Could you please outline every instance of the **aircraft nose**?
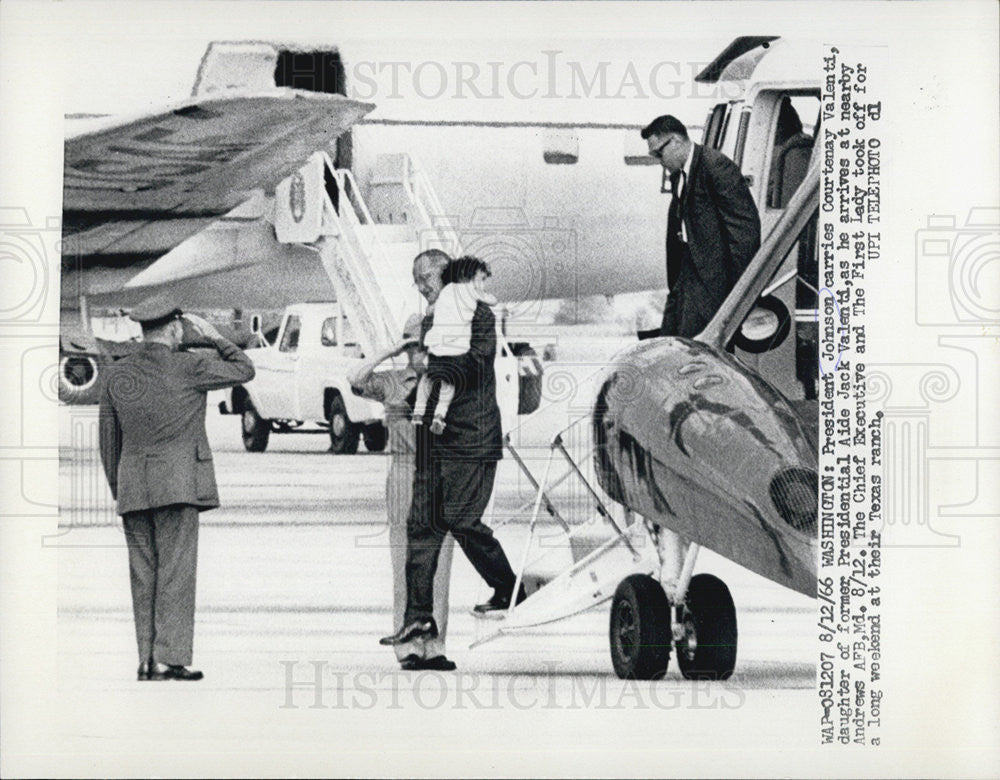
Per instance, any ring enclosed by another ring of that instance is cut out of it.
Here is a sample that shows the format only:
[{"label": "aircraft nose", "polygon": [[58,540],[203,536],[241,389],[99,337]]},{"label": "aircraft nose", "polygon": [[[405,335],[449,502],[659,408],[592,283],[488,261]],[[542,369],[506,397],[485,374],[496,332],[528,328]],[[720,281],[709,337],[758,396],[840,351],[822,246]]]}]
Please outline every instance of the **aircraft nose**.
[{"label": "aircraft nose", "polygon": [[758,564],[788,580],[805,583],[807,563],[793,565],[789,561],[810,560],[808,550],[815,533],[817,476],[815,453],[794,410],[777,391],[726,353],[694,341],[668,338],[646,347],[645,343],[620,356],[603,380],[594,407],[593,425],[597,480],[610,497],[649,519],[715,549],[732,547],[737,539],[741,549],[750,550],[755,544],[768,548],[747,552],[744,564],[753,569]]}]

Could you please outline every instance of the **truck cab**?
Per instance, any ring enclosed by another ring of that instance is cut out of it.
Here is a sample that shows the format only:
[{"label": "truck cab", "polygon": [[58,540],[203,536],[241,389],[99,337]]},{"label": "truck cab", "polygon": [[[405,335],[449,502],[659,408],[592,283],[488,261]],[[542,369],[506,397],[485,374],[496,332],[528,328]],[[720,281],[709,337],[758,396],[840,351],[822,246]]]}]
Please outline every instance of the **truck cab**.
[{"label": "truck cab", "polygon": [[234,391],[228,412],[242,414],[244,446],[251,451],[264,451],[271,433],[329,433],[333,453],[355,453],[362,438],[368,451],[383,451],[387,438],[384,423],[384,410],[380,404],[360,398],[351,392],[347,377],[360,363],[364,356],[348,321],[337,302],[308,302],[287,306],[273,344],[269,344],[259,335],[262,346],[246,350],[256,369],[256,378]]}]

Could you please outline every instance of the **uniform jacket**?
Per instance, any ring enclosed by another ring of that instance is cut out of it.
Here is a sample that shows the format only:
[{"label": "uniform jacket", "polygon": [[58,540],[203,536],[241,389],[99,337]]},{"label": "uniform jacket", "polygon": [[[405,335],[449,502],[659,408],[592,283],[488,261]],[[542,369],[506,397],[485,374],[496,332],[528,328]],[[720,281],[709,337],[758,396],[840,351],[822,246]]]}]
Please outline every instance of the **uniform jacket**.
[{"label": "uniform jacket", "polygon": [[718,151],[695,144],[689,176],[681,195],[680,216],[687,233],[687,252],[680,252],[681,257],[667,257],[668,270],[676,262],[677,281],[669,292],[662,324],[663,335],[695,336],[708,324],[760,246],[760,217],[748,187],[737,165]]},{"label": "uniform jacket", "polygon": [[100,452],[106,476],[120,514],[175,504],[190,504],[202,510],[220,506],[212,457],[205,430],[206,392],[247,382],[254,377],[254,367],[248,357],[235,345],[223,339],[217,342],[218,353],[175,351],[163,344],[145,342],[141,349],[107,367],[100,403]]},{"label": "uniform jacket", "polygon": [[[502,457],[502,430],[500,413],[496,398],[495,358],[496,354],[496,319],[489,305],[479,300],[472,318],[470,346],[467,352],[447,358],[449,367],[448,378],[456,386],[455,394],[448,411],[445,431],[439,436],[429,436],[431,451],[434,457],[495,461]],[[436,403],[437,387],[428,401],[428,425]],[[424,318],[422,334],[426,334],[432,323],[432,316]]]}]

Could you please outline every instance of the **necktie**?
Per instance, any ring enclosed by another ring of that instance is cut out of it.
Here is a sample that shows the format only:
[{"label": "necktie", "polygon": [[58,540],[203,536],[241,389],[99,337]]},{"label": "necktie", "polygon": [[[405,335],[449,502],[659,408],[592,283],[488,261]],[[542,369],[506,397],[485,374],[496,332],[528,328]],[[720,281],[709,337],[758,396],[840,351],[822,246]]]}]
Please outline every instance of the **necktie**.
[{"label": "necktie", "polygon": [[668,214],[668,229],[672,238],[676,237],[677,240],[682,240],[681,227],[681,216],[680,211],[683,194],[683,188],[686,183],[683,171],[678,171],[670,175],[671,186],[673,194]]},{"label": "necktie", "polygon": [[680,187],[683,181],[684,171],[678,171],[671,174],[670,179],[673,194],[668,211],[667,232],[667,275],[668,287],[672,287],[679,273],[680,267],[680,260],[679,255],[683,248],[682,223],[680,213]]},{"label": "necktie", "polygon": [[686,175],[684,170],[673,172],[670,177],[672,192],[675,196],[679,198],[683,196],[683,188],[686,184]]}]

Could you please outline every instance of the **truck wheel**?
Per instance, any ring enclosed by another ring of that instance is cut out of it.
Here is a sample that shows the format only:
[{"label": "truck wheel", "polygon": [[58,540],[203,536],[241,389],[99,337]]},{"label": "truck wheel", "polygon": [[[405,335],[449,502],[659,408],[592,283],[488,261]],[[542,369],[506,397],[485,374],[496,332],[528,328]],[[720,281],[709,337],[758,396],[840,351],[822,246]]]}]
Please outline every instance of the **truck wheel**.
[{"label": "truck wheel", "polygon": [[330,429],[330,436],[331,444],[330,451],[336,454],[353,454],[357,452],[360,435],[359,427],[351,422],[342,398],[339,393],[335,393],[332,397],[328,408],[327,419]]},{"label": "truck wheel", "polygon": [[270,421],[260,417],[251,403],[247,398],[242,415],[242,437],[245,450],[252,452],[263,452],[267,446],[271,429]]},{"label": "truck wheel", "polygon": [[381,423],[375,423],[365,426],[363,433],[364,442],[366,449],[370,452],[382,452],[386,446],[388,437],[387,432],[387,428]]},{"label": "truck wheel", "polygon": [[678,664],[685,679],[712,680],[724,680],[730,677],[735,667],[737,646],[737,624],[735,607],[729,590],[723,581],[710,574],[697,574],[690,580],[686,602],[681,609],[680,621],[684,628],[683,636],[676,643]]},{"label": "truck wheel", "polygon": [[645,680],[661,679],[665,674],[669,661],[671,645],[670,603],[660,583],[650,576],[637,574],[628,577],[619,584],[613,599],[610,620],[610,647],[613,665],[617,676],[622,679]]}]

